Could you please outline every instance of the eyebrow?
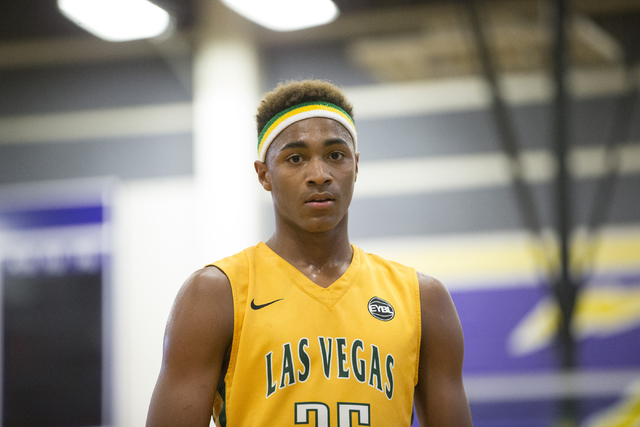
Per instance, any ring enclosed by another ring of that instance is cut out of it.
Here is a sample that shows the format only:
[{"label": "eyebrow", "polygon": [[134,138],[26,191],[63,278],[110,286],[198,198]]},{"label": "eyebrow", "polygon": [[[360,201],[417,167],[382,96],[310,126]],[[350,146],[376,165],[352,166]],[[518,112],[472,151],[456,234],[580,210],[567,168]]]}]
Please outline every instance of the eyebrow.
[{"label": "eyebrow", "polygon": [[289,149],[298,148],[304,148],[308,147],[308,144],[304,141],[293,141],[295,142],[290,142],[283,145],[280,149],[281,152]]},{"label": "eyebrow", "polygon": [[[308,148],[308,143],[304,141],[293,141],[283,145],[280,150],[281,152],[289,149],[302,148]],[[348,146],[349,145],[344,139],[338,138],[333,138],[325,141],[323,145],[325,147],[333,145],[344,145]]]},{"label": "eyebrow", "polygon": [[334,138],[332,139],[326,140],[324,143],[324,147],[326,147],[332,145],[344,145],[349,146],[349,143],[343,139],[341,138]]}]

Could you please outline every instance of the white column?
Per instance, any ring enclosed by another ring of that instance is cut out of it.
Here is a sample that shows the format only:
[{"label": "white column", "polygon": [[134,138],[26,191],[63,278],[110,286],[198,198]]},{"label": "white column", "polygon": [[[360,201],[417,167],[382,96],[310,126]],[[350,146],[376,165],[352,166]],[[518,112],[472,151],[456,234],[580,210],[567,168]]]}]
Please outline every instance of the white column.
[{"label": "white column", "polygon": [[115,425],[124,427],[144,425],[150,399],[160,367],[164,326],[172,303],[181,284],[195,269],[257,242],[258,234],[258,199],[261,191],[253,170],[257,140],[253,118],[259,97],[257,49],[251,33],[251,25],[215,0],[202,0],[194,63],[194,129],[195,175],[193,179],[145,180],[119,185],[116,218],[117,225],[115,295],[117,307],[115,330],[117,342],[115,353],[116,372]]},{"label": "white column", "polygon": [[201,0],[200,19],[194,63],[194,112],[195,176],[197,191],[199,254],[204,264],[234,253],[257,242],[259,231],[258,200],[260,188],[253,166],[256,155],[257,140],[254,117],[259,97],[259,70],[257,50],[251,24],[216,0]]}]

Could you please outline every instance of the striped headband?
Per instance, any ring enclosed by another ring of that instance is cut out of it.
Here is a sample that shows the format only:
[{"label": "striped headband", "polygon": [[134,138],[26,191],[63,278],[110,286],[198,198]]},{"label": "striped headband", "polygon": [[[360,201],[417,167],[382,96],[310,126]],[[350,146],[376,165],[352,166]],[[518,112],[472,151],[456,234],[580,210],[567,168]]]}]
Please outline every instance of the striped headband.
[{"label": "striped headband", "polygon": [[357,151],[357,141],[355,128],[353,120],[348,113],[336,105],[327,102],[317,101],[298,104],[280,112],[276,115],[265,125],[258,138],[258,152],[260,161],[264,162],[268,148],[275,138],[287,127],[294,123],[307,118],[320,117],[329,118],[337,121],[343,125],[350,133],[354,142],[354,147]]}]

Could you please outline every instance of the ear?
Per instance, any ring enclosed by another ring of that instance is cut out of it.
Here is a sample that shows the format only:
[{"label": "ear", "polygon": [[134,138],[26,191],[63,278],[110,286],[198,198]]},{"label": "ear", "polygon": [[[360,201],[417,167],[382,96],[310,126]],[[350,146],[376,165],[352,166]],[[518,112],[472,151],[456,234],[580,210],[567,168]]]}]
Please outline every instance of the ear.
[{"label": "ear", "polygon": [[358,171],[358,166],[360,153],[358,152],[356,152],[355,155],[355,177],[354,181],[358,180],[357,179]]},{"label": "ear", "polygon": [[271,191],[272,187],[271,186],[268,168],[266,164],[258,160],[254,161],[254,167],[258,176],[258,179],[263,188],[267,191]]}]

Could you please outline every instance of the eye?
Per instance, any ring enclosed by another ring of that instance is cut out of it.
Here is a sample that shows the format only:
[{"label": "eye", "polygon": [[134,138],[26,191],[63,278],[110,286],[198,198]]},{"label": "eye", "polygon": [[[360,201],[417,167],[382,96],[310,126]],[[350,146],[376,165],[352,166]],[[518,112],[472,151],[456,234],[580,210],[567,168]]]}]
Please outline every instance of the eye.
[{"label": "eye", "polygon": [[302,159],[302,157],[300,155],[296,154],[292,155],[286,160],[292,163],[299,163]]},{"label": "eye", "polygon": [[344,158],[344,154],[341,152],[333,152],[330,154],[330,158],[333,160],[339,160],[343,158]]}]

